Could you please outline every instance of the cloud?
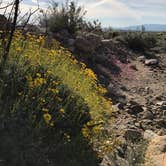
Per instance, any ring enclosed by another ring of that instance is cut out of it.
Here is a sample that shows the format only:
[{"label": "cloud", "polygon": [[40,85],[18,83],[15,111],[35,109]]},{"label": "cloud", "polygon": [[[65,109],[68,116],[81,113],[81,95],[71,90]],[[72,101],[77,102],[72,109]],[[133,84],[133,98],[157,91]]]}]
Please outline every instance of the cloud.
[{"label": "cloud", "polygon": [[[90,20],[97,19],[99,19],[104,25],[105,26],[113,25],[114,26],[126,26],[136,24],[153,23],[157,23],[166,24],[166,17],[165,19],[166,11],[166,0],[113,0],[78,0],[79,4],[84,6],[85,10],[87,10],[87,13],[86,18]],[[23,0],[21,7],[23,12],[24,12],[28,11],[31,7],[31,9],[36,9],[37,4],[37,0]],[[39,0],[41,9],[42,8],[46,8],[48,5],[48,1],[50,0]],[[61,3],[65,1],[66,0],[55,0],[60,3]],[[9,2],[12,0],[3,0]]]},{"label": "cloud", "polygon": [[87,15],[89,18],[93,18],[100,17],[98,18],[111,17],[124,18],[128,17],[129,18],[140,19],[141,17],[141,13],[130,8],[125,4],[119,1],[115,0],[100,0],[95,2],[94,2],[90,4],[86,4],[85,7],[85,8],[88,12]]},{"label": "cloud", "polygon": [[137,0],[83,0],[85,1],[84,5],[86,10],[87,10],[87,18],[89,18],[93,19],[98,18],[103,24],[108,26],[110,24],[116,26],[127,26],[135,24],[155,23],[166,24],[166,17],[165,19],[166,11],[166,0],[142,0],[141,2]]}]

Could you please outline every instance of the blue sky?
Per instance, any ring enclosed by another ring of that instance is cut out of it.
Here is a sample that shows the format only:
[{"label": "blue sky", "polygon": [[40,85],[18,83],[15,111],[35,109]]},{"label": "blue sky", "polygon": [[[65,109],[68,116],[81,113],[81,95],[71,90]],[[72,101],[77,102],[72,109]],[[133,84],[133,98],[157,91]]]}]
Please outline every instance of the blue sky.
[{"label": "blue sky", "polygon": [[[166,0],[78,0],[78,3],[84,6],[85,10],[87,10],[87,14],[86,17],[88,20],[99,19],[101,22],[103,26],[110,26],[117,27],[134,25],[145,24],[166,24]],[[23,0],[22,7],[24,11],[29,9],[30,8],[35,8],[37,0]],[[41,8],[45,8],[47,5],[49,0],[39,0]],[[56,1],[61,3],[65,0],[58,0]]]}]

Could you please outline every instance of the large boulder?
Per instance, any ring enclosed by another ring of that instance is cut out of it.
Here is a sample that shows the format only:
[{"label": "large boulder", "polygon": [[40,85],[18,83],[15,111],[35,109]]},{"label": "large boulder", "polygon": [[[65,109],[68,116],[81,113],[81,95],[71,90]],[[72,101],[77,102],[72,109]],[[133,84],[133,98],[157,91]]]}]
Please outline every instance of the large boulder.
[{"label": "large boulder", "polygon": [[143,138],[149,141],[158,136],[158,135],[151,130],[145,130],[144,135],[143,133]]},{"label": "large boulder", "polygon": [[85,34],[77,36],[75,42],[75,47],[79,50],[86,53],[94,53],[96,49],[100,46],[101,46],[101,37],[97,35],[92,33],[87,33],[89,34]]},{"label": "large boulder", "polygon": [[158,136],[153,138],[150,142],[146,152],[145,159],[145,166],[151,166],[149,165],[158,166],[166,166],[166,135],[164,136]]}]

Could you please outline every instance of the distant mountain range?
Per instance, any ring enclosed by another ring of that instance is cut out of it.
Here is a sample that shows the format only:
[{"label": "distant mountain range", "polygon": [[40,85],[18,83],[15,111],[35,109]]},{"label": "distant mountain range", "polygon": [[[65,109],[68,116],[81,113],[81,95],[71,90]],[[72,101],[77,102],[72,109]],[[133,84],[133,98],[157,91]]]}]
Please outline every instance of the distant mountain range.
[{"label": "distant mountain range", "polygon": [[145,31],[150,31],[157,32],[166,31],[166,24],[145,24],[144,25],[138,25],[134,26],[124,27],[118,28],[120,30],[126,30],[137,31],[141,31],[142,30],[142,26],[145,28]]}]

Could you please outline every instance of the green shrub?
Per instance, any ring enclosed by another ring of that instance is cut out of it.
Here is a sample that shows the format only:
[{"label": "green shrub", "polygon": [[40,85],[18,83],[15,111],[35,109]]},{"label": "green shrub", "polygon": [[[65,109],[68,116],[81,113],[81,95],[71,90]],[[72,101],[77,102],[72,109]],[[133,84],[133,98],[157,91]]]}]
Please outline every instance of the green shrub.
[{"label": "green shrub", "polygon": [[95,20],[91,22],[90,21],[88,22],[84,21],[84,24],[82,26],[82,30],[88,32],[94,33],[95,34],[102,35],[102,31],[101,22],[99,20]]},{"label": "green shrub", "polygon": [[160,49],[157,51],[161,51],[166,52],[166,33],[162,32],[164,33],[158,33],[157,36],[158,34],[158,38],[157,47]]},{"label": "green shrub", "polygon": [[131,49],[135,51],[144,51],[149,49],[155,47],[156,43],[157,43],[157,39],[156,38],[153,34],[141,32],[128,32],[124,35],[124,39],[125,41],[127,46]]},{"label": "green shrub", "polygon": [[46,17],[43,17],[41,21],[41,25],[45,25],[45,22],[47,22],[49,30],[52,32],[58,32],[62,30],[66,30],[70,33],[72,34],[76,32],[76,31],[80,29],[83,23],[83,18],[86,13],[80,5],[79,7],[75,1],[71,1],[71,2],[66,0],[66,3],[62,4],[62,6],[58,6],[60,5],[54,1],[53,0],[50,6],[50,10],[49,8],[50,13],[48,16],[46,13]]},{"label": "green shrub", "polygon": [[110,29],[106,29],[104,32],[104,35],[103,35],[105,39],[110,39],[120,36],[120,32],[112,29],[113,28],[108,28]]}]

